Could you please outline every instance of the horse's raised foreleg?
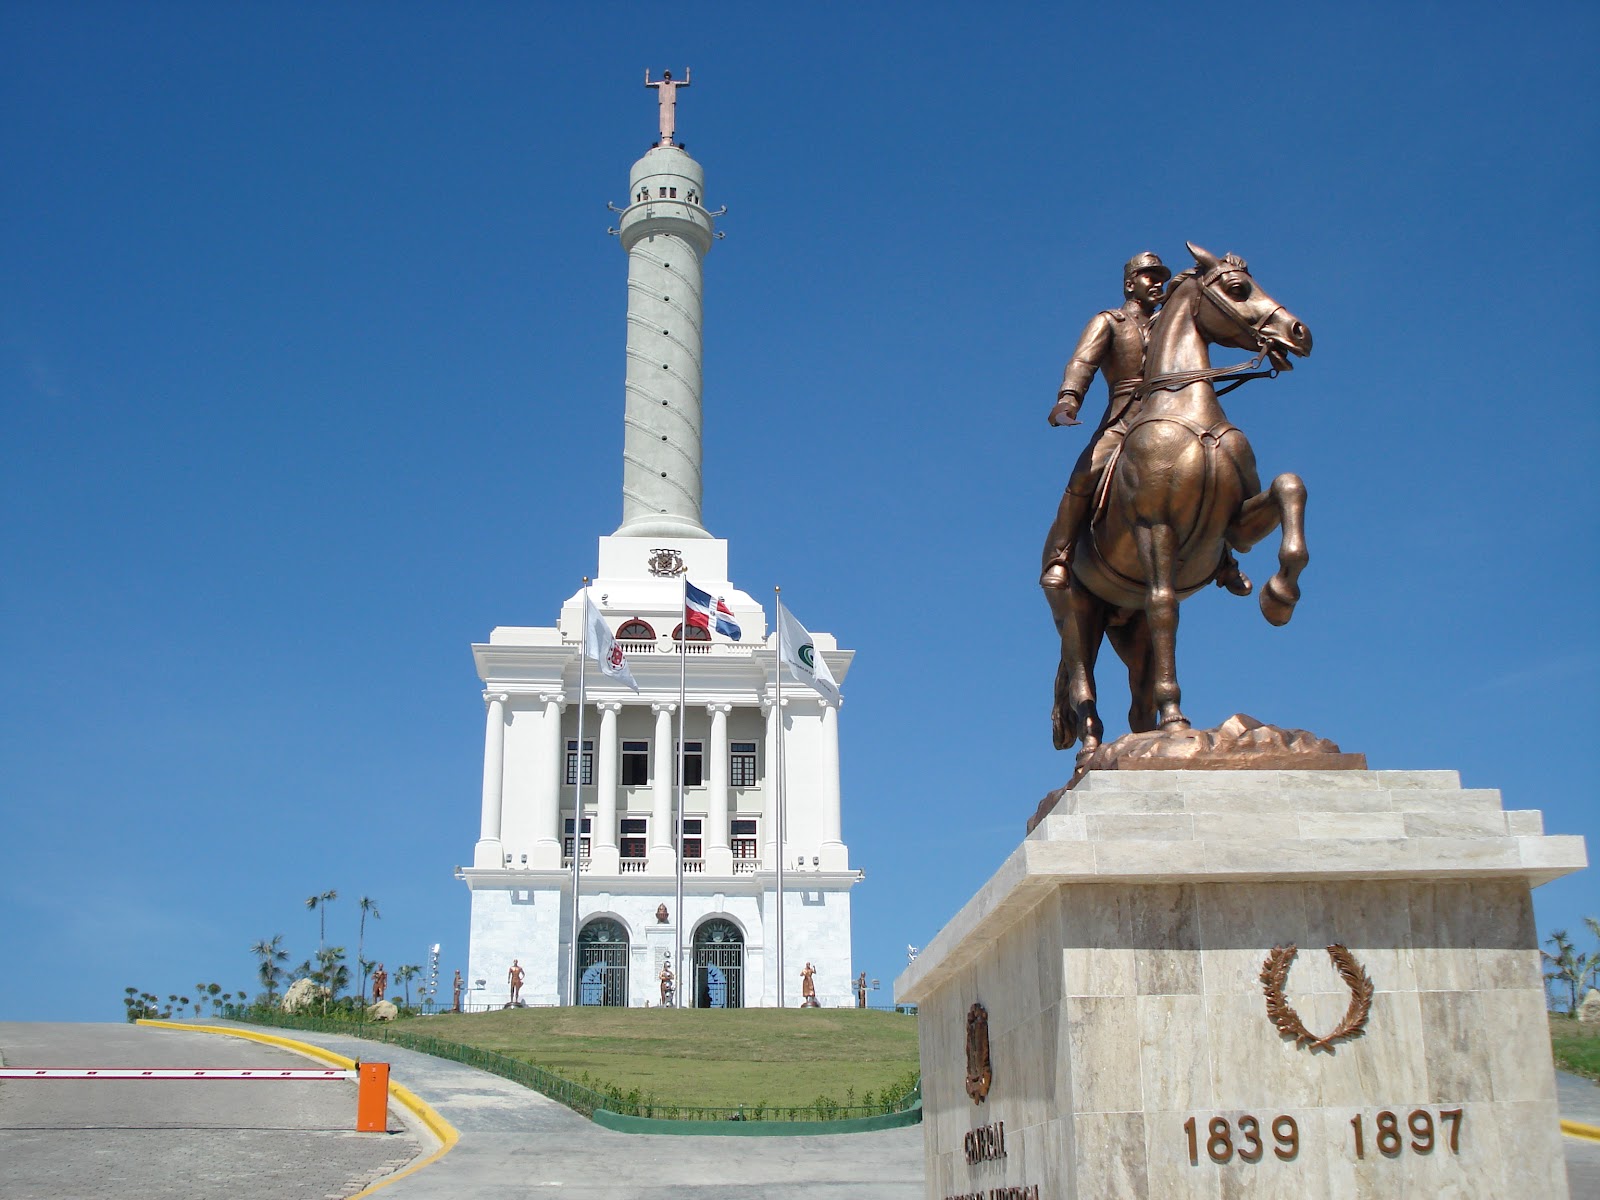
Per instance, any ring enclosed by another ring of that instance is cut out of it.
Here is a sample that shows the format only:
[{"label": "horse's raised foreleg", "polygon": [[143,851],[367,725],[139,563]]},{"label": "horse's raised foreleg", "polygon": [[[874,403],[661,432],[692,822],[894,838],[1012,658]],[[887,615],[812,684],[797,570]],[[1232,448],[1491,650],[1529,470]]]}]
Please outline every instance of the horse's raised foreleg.
[{"label": "horse's raised foreleg", "polygon": [[1177,539],[1171,524],[1136,525],[1135,538],[1146,581],[1145,611],[1150,640],[1152,696],[1158,724],[1163,729],[1186,729],[1191,726],[1180,710],[1180,690],[1176,674],[1175,654],[1179,599],[1173,582]]},{"label": "horse's raised foreleg", "polygon": [[1079,738],[1082,742],[1081,758],[1099,747],[1103,736],[1103,724],[1097,711],[1094,671],[1100,641],[1104,633],[1106,614],[1104,605],[1074,579],[1067,589],[1046,589],[1061,638],[1061,656],[1056,681],[1053,733],[1056,749],[1067,749]]},{"label": "horse's raised foreleg", "polygon": [[1241,507],[1239,515],[1226,534],[1229,543],[1240,549],[1248,549],[1281,524],[1282,531],[1279,552],[1279,569],[1262,588],[1258,601],[1264,617],[1272,624],[1280,626],[1288,622],[1300,597],[1298,577],[1310,560],[1305,538],[1304,515],[1307,493],[1304,482],[1295,474],[1285,473],[1276,477],[1268,489],[1248,499]]}]

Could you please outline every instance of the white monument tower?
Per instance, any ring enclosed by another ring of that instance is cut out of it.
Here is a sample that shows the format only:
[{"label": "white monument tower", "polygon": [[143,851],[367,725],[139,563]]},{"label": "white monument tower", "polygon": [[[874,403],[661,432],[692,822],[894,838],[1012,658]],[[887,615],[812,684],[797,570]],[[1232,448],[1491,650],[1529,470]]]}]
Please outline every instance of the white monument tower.
[{"label": "white monument tower", "polygon": [[[527,1004],[568,1003],[576,927],[577,1002],[612,1005],[660,1004],[663,967],[670,961],[682,1004],[709,1007],[773,1006],[781,996],[790,1006],[801,1003],[800,969],[812,963],[817,1000],[825,1006],[851,1003],[850,890],[859,879],[842,838],[837,707],[789,677],[779,689],[776,648],[761,605],[729,581],[727,541],[712,537],[702,524],[702,261],[715,236],[701,168],[675,140],[676,93],[689,79],[650,81],[661,106],[660,140],[631,168],[629,200],[616,231],[629,257],[621,526],[599,541],[598,570],[588,591],[627,657],[638,693],[602,674],[591,661],[581,683],[584,593],[567,598],[553,627],[500,627],[473,650],[487,709],[481,824],[471,866],[457,871],[470,890],[469,1007],[498,1006],[509,1001],[508,972],[514,959],[525,972],[521,996]],[[726,605],[743,636],[712,635],[683,622],[684,578]],[[853,656],[824,633],[813,642],[836,679],[843,681]],[[779,737],[785,748],[786,833],[779,839]],[[577,922],[573,922],[573,853],[578,855]]]}]

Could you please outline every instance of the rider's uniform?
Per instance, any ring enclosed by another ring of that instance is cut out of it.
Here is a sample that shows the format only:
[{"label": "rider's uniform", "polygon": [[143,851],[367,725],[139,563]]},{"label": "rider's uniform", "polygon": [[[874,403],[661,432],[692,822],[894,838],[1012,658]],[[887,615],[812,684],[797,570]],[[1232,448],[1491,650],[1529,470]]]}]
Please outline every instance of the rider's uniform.
[{"label": "rider's uniform", "polygon": [[1102,374],[1108,386],[1108,408],[1074,467],[1046,543],[1046,562],[1064,560],[1076,535],[1082,506],[1069,498],[1091,499],[1106,466],[1121,443],[1141,404],[1133,394],[1142,381],[1150,320],[1133,302],[1121,309],[1106,310],[1096,315],[1086,326],[1065,369],[1056,404],[1067,406],[1069,416],[1075,417],[1096,373]]},{"label": "rider's uniform", "polygon": [[1085,329],[1065,369],[1058,402],[1065,401],[1070,393],[1080,405],[1097,370],[1103,375],[1108,386],[1108,408],[1075,467],[1067,489],[1081,495],[1090,495],[1103,469],[1125,435],[1141,404],[1132,395],[1143,379],[1144,361],[1149,339],[1149,319],[1142,313],[1118,309],[1099,312]]}]

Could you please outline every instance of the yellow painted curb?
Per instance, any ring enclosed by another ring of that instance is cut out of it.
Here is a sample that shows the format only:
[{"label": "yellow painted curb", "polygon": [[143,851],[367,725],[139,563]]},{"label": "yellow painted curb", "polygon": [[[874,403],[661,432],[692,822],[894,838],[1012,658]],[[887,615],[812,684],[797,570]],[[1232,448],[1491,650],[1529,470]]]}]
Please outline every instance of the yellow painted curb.
[{"label": "yellow painted curb", "polygon": [[1600,1127],[1567,1120],[1561,1120],[1561,1130],[1565,1135],[1582,1139],[1600,1142]]},{"label": "yellow painted curb", "polygon": [[[426,1157],[356,1193],[350,1200],[372,1195],[385,1187],[438,1161],[459,1142],[459,1132],[429,1105],[409,1089],[390,1079],[389,1092],[392,1099],[413,1114],[440,1142],[439,1149]],[[136,1024],[159,1028],[178,1029],[240,1038],[277,1046],[347,1069],[355,1069],[356,1061],[321,1047],[280,1036],[235,1028],[141,1019]]]}]

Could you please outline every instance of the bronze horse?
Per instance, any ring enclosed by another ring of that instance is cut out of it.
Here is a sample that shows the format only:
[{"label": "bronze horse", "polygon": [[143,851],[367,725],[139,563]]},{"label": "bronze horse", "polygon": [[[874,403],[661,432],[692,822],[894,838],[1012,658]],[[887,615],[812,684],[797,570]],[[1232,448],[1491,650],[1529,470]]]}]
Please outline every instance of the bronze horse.
[{"label": "bronze horse", "polygon": [[1287,355],[1307,356],[1313,346],[1310,331],[1255,283],[1244,261],[1230,254],[1221,259],[1190,243],[1197,266],[1172,279],[1165,304],[1151,325],[1144,380],[1135,396],[1143,403],[1101,484],[1095,513],[1082,530],[1073,555],[1069,588],[1045,590],[1062,643],[1053,716],[1055,746],[1064,750],[1081,738],[1080,765],[1100,745],[1104,728],[1096,707],[1094,668],[1102,636],[1107,637],[1130,672],[1130,730],[1187,730],[1174,663],[1179,602],[1215,578],[1224,544],[1245,552],[1281,524],[1279,567],[1257,598],[1264,617],[1275,626],[1287,623],[1300,596],[1298,577],[1309,560],[1304,534],[1305,485],[1296,474],[1280,474],[1263,492],[1252,450],[1243,433],[1229,422],[1218,400],[1217,381],[1243,381],[1242,368],[1210,368],[1209,343],[1243,349],[1270,360],[1274,372],[1293,369]]}]

